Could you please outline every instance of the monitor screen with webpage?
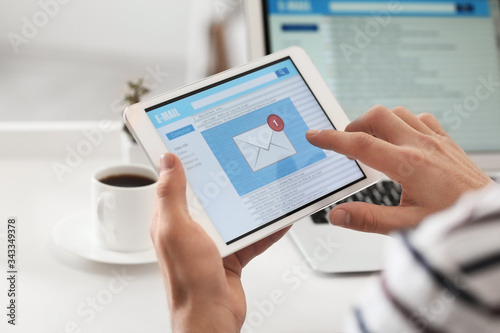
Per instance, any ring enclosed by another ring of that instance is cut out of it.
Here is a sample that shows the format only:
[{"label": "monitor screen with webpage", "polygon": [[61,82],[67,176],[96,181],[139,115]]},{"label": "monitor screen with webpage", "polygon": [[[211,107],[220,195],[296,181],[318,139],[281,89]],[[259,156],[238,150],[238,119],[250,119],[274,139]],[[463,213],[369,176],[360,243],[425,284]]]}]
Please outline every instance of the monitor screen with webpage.
[{"label": "monitor screen with webpage", "polygon": [[350,119],[354,119],[375,104],[382,104],[388,107],[403,105],[415,113],[429,112],[436,116],[451,136],[468,152],[500,153],[500,93],[498,32],[499,28],[499,1],[478,0],[474,1],[431,1],[425,0],[401,1],[273,0],[261,0],[265,52],[269,53],[294,45],[302,46],[310,56]]}]

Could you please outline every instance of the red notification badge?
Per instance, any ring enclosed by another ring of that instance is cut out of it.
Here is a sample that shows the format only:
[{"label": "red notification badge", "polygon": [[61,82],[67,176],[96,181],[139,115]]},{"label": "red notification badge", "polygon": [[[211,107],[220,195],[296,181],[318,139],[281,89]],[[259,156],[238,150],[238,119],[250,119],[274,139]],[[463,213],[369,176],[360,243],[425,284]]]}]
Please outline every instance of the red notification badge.
[{"label": "red notification badge", "polygon": [[268,115],[267,122],[270,128],[274,131],[279,132],[283,130],[284,128],[284,123],[282,119],[278,116],[274,114]]}]

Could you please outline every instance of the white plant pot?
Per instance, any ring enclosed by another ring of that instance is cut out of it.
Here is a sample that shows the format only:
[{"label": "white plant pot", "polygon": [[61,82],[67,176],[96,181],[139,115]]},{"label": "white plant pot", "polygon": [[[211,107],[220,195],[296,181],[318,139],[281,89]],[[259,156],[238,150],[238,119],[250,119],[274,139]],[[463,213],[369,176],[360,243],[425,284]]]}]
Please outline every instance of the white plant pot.
[{"label": "white plant pot", "polygon": [[127,134],[123,132],[121,135],[122,147],[122,154],[124,163],[129,164],[138,164],[142,165],[151,166],[150,162],[140,147],[136,142],[131,140]]}]

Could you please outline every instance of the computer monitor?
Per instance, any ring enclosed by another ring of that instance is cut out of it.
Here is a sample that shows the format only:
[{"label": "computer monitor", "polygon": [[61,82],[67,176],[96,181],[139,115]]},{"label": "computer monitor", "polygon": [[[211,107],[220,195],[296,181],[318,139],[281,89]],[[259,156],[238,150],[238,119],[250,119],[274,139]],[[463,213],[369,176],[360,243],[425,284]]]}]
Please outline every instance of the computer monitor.
[{"label": "computer monitor", "polygon": [[375,104],[381,104],[391,108],[401,104],[416,114],[426,112],[434,114],[455,141],[486,171],[500,171],[500,74],[499,1],[488,0],[456,1],[401,0],[397,1],[277,0],[250,0],[245,2],[251,56],[255,58],[292,45],[302,46],[309,54],[350,119],[354,119]]}]

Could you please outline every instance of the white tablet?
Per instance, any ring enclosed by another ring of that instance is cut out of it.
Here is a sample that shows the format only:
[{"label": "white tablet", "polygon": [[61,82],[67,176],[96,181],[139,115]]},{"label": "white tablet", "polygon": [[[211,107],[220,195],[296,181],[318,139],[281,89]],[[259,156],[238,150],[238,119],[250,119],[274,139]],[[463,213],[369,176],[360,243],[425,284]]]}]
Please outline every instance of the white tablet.
[{"label": "white tablet", "polygon": [[380,178],[380,174],[357,161],[349,160],[345,156],[313,146],[304,138],[307,129],[330,129],[343,130],[349,121],[305,51],[297,47],[292,47],[173,91],[131,106],[124,113],[125,122],[158,171],[161,154],[168,151],[178,155],[184,166],[188,183],[188,205],[193,218],[206,230],[218,247],[222,256],[230,254],[271,234],[310,214],[374,183]]}]

